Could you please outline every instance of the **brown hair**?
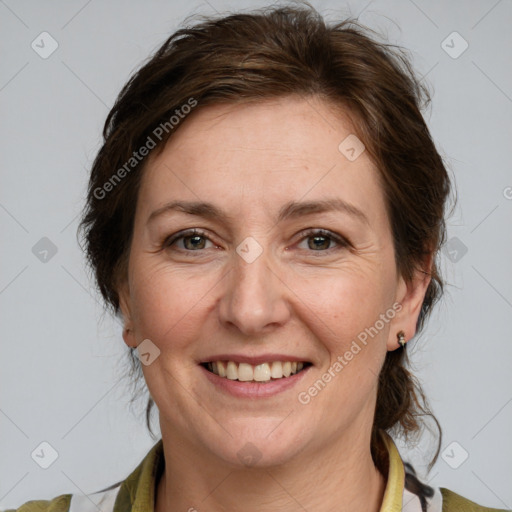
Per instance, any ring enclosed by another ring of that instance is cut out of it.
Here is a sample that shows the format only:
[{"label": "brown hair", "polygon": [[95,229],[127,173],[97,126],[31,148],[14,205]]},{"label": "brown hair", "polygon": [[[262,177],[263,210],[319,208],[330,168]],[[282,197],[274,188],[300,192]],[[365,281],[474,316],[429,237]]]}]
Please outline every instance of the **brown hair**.
[{"label": "brown hair", "polygon": [[[380,172],[392,227],[397,268],[408,281],[416,268],[423,268],[427,256],[436,256],[445,236],[444,211],[451,184],[444,165],[420,111],[430,103],[429,92],[416,77],[404,49],[375,40],[368,35],[371,31],[351,18],[329,26],[312,7],[306,5],[268,8],[253,12],[206,19],[175,32],[131,78],[121,91],[105,122],[103,144],[92,166],[86,206],[80,227],[84,233],[86,253],[102,295],[115,314],[119,313],[118,285],[126,275],[138,189],[145,162],[131,161],[135,151],[157,138],[156,151],[161,151],[175,129],[170,121],[192,98],[200,108],[213,104],[229,104],[268,99],[287,95],[316,96],[351,116],[356,135],[361,139]],[[380,374],[371,448],[377,465],[381,464],[382,454],[378,439],[379,429],[407,436],[421,431],[423,423],[419,418],[426,415],[433,417],[418,382],[408,370],[405,349],[388,352]],[[418,332],[441,293],[443,284],[434,258],[430,273],[431,279],[417,324]],[[146,411],[148,425],[153,402],[150,397]],[[167,125],[158,138],[155,129]],[[439,453],[440,439],[431,467]]]}]

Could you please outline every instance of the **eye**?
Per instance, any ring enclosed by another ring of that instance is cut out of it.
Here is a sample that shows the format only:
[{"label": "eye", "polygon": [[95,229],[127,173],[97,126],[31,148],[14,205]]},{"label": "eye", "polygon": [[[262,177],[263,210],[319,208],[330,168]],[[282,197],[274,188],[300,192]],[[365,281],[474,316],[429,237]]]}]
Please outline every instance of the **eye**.
[{"label": "eye", "polygon": [[[346,239],[329,231],[321,229],[310,229],[303,233],[301,241],[306,240],[307,242],[307,248],[316,252],[327,252],[349,246],[349,244]],[[333,242],[339,246],[337,247],[331,247]]]},{"label": "eye", "polygon": [[[345,238],[330,231],[322,229],[310,229],[302,233],[301,242],[307,239],[307,249],[314,252],[328,252],[346,247],[350,245]],[[172,235],[165,240],[162,245],[163,249],[177,245],[177,249],[186,252],[192,252],[207,249],[206,245],[209,241],[214,246],[213,242],[210,240],[205,232],[198,229],[190,229]],[[338,246],[331,247],[334,242]],[[183,246],[178,246],[181,241]]]},{"label": "eye", "polygon": [[189,252],[204,249],[207,241],[210,241],[205,232],[197,229],[192,229],[172,235],[165,240],[162,245],[162,248],[167,248],[177,244],[177,242],[183,241],[183,246],[177,249],[187,251]]}]

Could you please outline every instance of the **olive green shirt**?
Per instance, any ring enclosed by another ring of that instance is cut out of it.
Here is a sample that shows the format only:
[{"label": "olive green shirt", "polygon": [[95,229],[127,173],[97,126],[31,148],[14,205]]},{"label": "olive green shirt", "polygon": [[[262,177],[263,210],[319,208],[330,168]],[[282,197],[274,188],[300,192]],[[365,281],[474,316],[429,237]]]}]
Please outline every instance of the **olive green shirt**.
[{"label": "olive green shirt", "polygon": [[[164,469],[164,456],[162,439],[155,444],[135,470],[122,482],[110,489],[89,495],[63,494],[51,500],[28,501],[17,509],[12,509],[4,512],[154,512],[155,496],[156,487]],[[389,458],[387,482],[380,512],[421,512],[420,502],[417,496],[404,488],[405,470],[401,457],[391,437],[384,433],[383,438],[387,447]],[[445,488],[436,488],[434,497],[427,499],[428,512],[508,512],[503,509],[492,509],[481,506]],[[193,503],[188,511],[196,511]],[[197,509],[199,511],[206,509],[198,504]]]}]

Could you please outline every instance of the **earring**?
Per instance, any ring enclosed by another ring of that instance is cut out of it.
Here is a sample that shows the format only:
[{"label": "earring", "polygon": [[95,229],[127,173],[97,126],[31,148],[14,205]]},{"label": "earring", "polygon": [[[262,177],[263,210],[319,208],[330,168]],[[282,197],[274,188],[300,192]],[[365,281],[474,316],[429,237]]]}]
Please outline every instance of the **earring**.
[{"label": "earring", "polygon": [[403,348],[405,347],[405,334],[402,330],[397,333],[398,344]]}]

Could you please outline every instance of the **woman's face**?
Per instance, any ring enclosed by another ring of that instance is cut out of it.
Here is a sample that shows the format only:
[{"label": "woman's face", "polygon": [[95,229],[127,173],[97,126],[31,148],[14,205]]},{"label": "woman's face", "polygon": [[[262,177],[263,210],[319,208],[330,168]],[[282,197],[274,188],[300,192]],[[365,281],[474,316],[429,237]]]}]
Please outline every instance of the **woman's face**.
[{"label": "woman's face", "polygon": [[[316,97],[306,100],[289,97],[255,104],[199,107],[179,128],[161,154],[148,160],[139,192],[127,281],[120,290],[121,304],[127,327],[133,330],[123,335],[128,346],[141,346],[144,377],[158,408],[163,436],[204,455],[236,464],[279,465],[301,454],[317,454],[339,442],[352,442],[370,435],[376,399],[377,378],[387,351],[398,348],[396,333],[403,329],[408,340],[413,334],[428,278],[407,284],[397,275],[390,224],[377,172],[366,151],[361,152],[348,120]],[[296,375],[285,376],[301,367]]]}]

